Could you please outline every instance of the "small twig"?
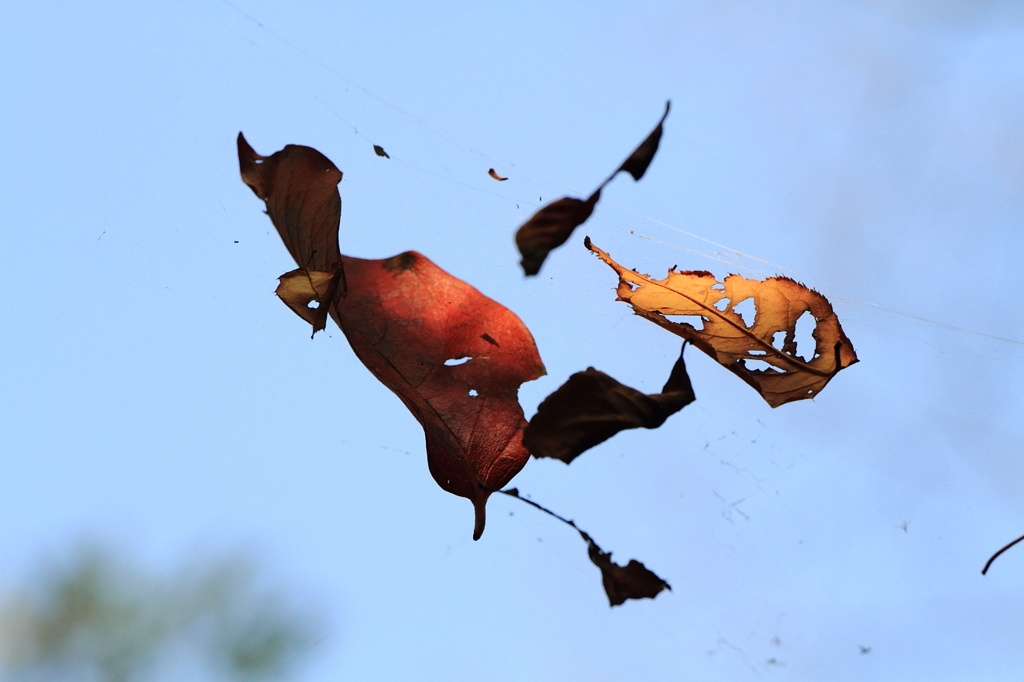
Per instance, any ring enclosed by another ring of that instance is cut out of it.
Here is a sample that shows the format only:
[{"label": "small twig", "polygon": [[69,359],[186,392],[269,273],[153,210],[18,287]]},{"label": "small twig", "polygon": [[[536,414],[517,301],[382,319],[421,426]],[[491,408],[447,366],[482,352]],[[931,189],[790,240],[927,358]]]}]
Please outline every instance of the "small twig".
[{"label": "small twig", "polygon": [[538,509],[550,515],[575,529],[583,538],[586,542],[591,543],[592,541],[589,535],[583,531],[571,520],[565,518],[554,512],[531,500],[520,496],[517,488],[511,488],[506,490],[498,490],[497,492],[513,497]]},{"label": "small twig", "polygon": [[990,558],[981,571],[982,575],[985,575],[996,558],[1019,542],[1024,541],[1024,536],[1021,536],[1000,549]]}]

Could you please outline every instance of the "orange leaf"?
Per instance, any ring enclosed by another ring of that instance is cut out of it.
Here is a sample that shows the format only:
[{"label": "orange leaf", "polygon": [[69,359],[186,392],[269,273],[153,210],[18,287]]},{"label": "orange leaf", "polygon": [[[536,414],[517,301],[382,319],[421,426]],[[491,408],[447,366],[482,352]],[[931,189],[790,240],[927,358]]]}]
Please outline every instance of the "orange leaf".
[{"label": "orange leaf", "polygon": [[[786,277],[773,277],[763,281],[747,279],[739,275],[730,275],[720,284],[710,272],[670,270],[666,279],[656,280],[621,266],[586,238],[585,245],[619,275],[618,299],[631,305],[635,313],[688,340],[757,390],[772,407],[815,396],[837,372],[858,361],[856,354],[829,302],[824,296]],[[815,320],[813,352],[799,356],[795,337],[796,323],[806,313]],[[756,309],[754,320],[749,325],[735,309],[736,305],[751,298]],[[700,329],[688,323],[670,320],[668,316],[697,317],[701,323]],[[750,369],[745,364],[751,361],[763,361],[771,367],[765,370]],[[778,348],[775,336],[781,333],[785,335]]]}]

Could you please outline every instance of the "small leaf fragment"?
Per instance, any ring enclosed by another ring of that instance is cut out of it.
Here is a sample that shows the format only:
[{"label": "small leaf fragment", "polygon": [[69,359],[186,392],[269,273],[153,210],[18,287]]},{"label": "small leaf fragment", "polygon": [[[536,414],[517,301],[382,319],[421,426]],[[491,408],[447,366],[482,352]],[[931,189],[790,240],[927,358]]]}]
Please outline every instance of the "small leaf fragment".
[{"label": "small leaf fragment", "polygon": [[565,243],[575,229],[589,218],[600,196],[600,189],[586,201],[569,197],[562,198],[543,207],[518,229],[516,236],[517,246],[522,256],[521,265],[526,275],[531,276],[537,274],[550,251]]},{"label": "small leaf fragment", "polygon": [[390,159],[390,157],[382,147],[378,145],[373,145],[374,150],[377,156],[386,158]]},{"label": "small leaf fragment", "polygon": [[[841,370],[857,362],[858,358],[828,300],[820,294],[786,277],[772,277],[763,281],[747,279],[739,275],[730,275],[720,284],[710,272],[669,270],[666,279],[657,280],[621,266],[586,238],[585,245],[618,274],[617,300],[629,303],[636,314],[686,339],[752,386],[773,408],[792,401],[813,398]],[[815,349],[803,357],[799,356],[795,335],[797,322],[805,313],[813,317]],[[748,324],[734,308],[746,299],[752,299],[756,310],[754,320]],[[700,321],[700,329],[686,322],[674,322],[670,316],[691,316]],[[767,370],[747,368],[746,362],[767,362]],[[778,334],[783,336],[780,347],[776,347]]]},{"label": "small leaf fragment", "polygon": [[663,132],[663,124],[670,111],[670,101],[666,101],[664,114],[655,128],[649,135],[622,164],[618,170],[628,172],[637,182],[643,177],[658,149]]},{"label": "small leaf fragment", "polygon": [[[325,329],[330,307],[336,299],[345,297],[347,288],[343,268],[339,266],[335,272],[306,271],[300,268],[286,273],[279,278],[279,285],[275,293],[297,315],[312,325],[314,336],[317,331]],[[312,302],[316,302],[317,306],[311,307]]]},{"label": "small leaf fragment", "polygon": [[496,180],[501,181],[505,181],[509,178],[499,176],[495,170],[492,167],[488,172],[489,175]]},{"label": "small leaf fragment", "polygon": [[523,443],[533,456],[558,459],[568,464],[585,451],[601,443],[623,430],[641,427],[651,429],[659,427],[673,414],[692,402],[695,398],[681,353],[661,394],[646,395],[593,368],[574,374],[560,387],[542,401],[525,432]]},{"label": "small leaf fragment", "polygon": [[625,567],[612,562],[612,552],[605,553],[584,531],[579,531],[584,540],[588,543],[588,555],[593,563],[601,570],[602,582],[611,607],[623,604],[628,599],[654,598],[665,589],[671,590],[670,585],[635,559],[631,559]]}]

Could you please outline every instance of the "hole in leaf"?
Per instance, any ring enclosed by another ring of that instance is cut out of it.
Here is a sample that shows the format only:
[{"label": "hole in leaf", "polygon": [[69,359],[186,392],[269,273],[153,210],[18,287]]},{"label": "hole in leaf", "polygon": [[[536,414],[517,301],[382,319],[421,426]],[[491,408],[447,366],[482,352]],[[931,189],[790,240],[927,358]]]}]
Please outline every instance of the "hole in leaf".
[{"label": "hole in leaf", "polygon": [[467,362],[472,359],[470,356],[461,356],[463,357],[447,359],[444,363],[447,366],[455,366],[463,364]]},{"label": "hole in leaf", "polygon": [[319,302],[315,300],[311,300],[308,304],[307,307],[311,309],[318,309],[319,307]]},{"label": "hole in leaf", "polygon": [[764,361],[755,359],[753,360],[748,359],[743,361],[746,369],[753,371],[778,372],[776,368]]},{"label": "hole in leaf", "polygon": [[748,297],[732,305],[732,310],[740,315],[748,328],[753,325],[756,315],[756,308],[753,297]]},{"label": "hole in leaf", "polygon": [[714,307],[721,312],[724,312],[728,307],[728,299],[722,298],[714,304]]},{"label": "hole in leaf", "polygon": [[477,397],[478,393],[476,389],[470,389],[468,393],[469,397]]},{"label": "hole in leaf", "polygon": [[796,350],[798,355],[808,361],[814,358],[816,351],[816,343],[812,335],[813,332],[816,327],[816,322],[813,316],[808,312],[804,312],[796,322],[795,331]]},{"label": "hole in leaf", "polygon": [[751,350],[747,352],[750,355],[760,356],[764,356],[767,355],[766,351],[758,350]]},{"label": "hole in leaf", "polygon": [[703,316],[695,315],[664,315],[665,318],[676,323],[685,323],[691,325],[698,331],[702,331],[706,320]]},{"label": "hole in leaf", "polygon": [[256,159],[254,163],[258,165],[263,164],[263,160],[261,159]]},{"label": "hole in leaf", "polygon": [[785,341],[786,332],[781,330],[774,333],[773,336],[772,345],[776,348],[780,350],[782,349]]}]

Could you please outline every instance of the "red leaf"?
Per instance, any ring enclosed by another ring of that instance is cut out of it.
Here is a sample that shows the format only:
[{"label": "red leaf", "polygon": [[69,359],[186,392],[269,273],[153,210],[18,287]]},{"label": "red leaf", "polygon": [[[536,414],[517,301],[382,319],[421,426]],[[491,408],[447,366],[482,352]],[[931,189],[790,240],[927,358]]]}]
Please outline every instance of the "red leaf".
[{"label": "red leaf", "polygon": [[256,154],[239,133],[238,148],[242,178],[267,205],[267,212],[299,267],[281,277],[277,293],[284,303],[317,330],[323,328],[328,312],[343,331],[360,361],[383,383],[399,397],[424,428],[430,473],[444,490],[472,500],[476,512],[474,540],[484,532],[486,499],[521,470],[530,456],[521,443],[526,421],[517,397],[519,386],[546,373],[529,330],[515,314],[440,268],[418,252],[406,252],[385,260],[369,260],[340,255],[337,236],[341,204],[337,185],[343,175],[323,154],[309,147],[289,145],[268,158]]},{"label": "red leaf", "polygon": [[[385,386],[395,392],[424,428],[429,469],[436,482],[446,491],[472,500],[476,516],[474,540],[484,532],[486,502],[491,493],[507,484],[524,466],[530,455],[521,443],[526,421],[517,397],[520,384],[546,374],[531,334],[516,315],[466,283],[445,272],[420,253],[408,252],[381,261],[342,256],[348,284],[348,296],[333,303],[330,311],[359,359]],[[308,320],[302,312],[329,280],[328,273],[312,273],[303,278],[298,271],[283,276],[278,292],[287,305]]]}]

